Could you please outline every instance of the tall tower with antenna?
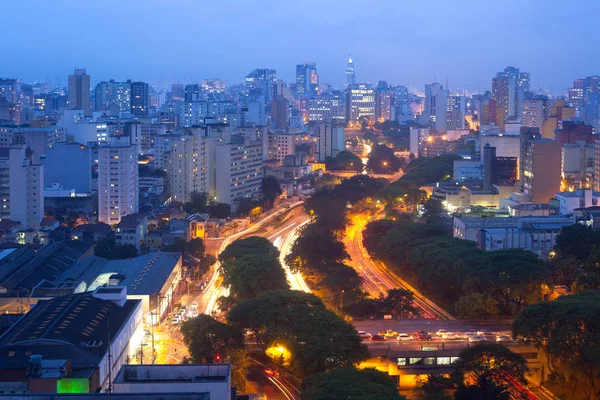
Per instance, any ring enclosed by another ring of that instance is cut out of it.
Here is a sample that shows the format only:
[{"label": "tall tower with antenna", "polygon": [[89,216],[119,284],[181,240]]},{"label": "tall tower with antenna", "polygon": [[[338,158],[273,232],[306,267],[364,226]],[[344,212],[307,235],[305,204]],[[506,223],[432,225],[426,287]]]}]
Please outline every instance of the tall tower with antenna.
[{"label": "tall tower with antenna", "polygon": [[346,72],[346,85],[348,86],[352,85],[356,83],[354,67],[353,59],[350,53],[349,56]]}]

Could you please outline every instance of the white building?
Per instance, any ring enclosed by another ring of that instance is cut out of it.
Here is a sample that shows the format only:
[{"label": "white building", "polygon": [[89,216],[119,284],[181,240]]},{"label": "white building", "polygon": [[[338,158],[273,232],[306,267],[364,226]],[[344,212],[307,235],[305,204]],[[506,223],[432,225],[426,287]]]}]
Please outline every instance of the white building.
[{"label": "white building", "polygon": [[346,118],[346,122],[354,122],[363,119],[374,121],[375,117],[375,90],[369,84],[355,84],[353,85],[349,85],[345,93],[346,97],[345,110]]},{"label": "white building", "polygon": [[109,143],[105,146],[101,146],[98,151],[98,221],[113,225],[118,224],[123,216],[137,212],[139,207],[138,196],[138,155],[135,146],[130,144],[129,138],[123,137],[111,137]]},{"label": "white building", "polygon": [[273,159],[277,160],[279,164],[282,164],[285,157],[289,155],[293,155],[295,152],[295,142],[296,138],[294,134],[283,132],[269,135],[269,140],[268,159]]},{"label": "white building", "polygon": [[334,126],[329,122],[320,122],[322,123],[315,124],[311,126],[310,131],[311,136],[318,138],[318,154],[315,158],[319,161],[325,161],[327,157],[334,157],[341,151],[345,150],[345,141],[344,128]]},{"label": "white building", "polygon": [[589,144],[584,141],[578,141],[575,143],[567,143],[563,145],[561,157],[562,176],[572,178],[574,182],[581,182],[585,180],[586,176],[592,176],[594,173],[594,144]]},{"label": "white building", "polygon": [[464,130],[466,122],[465,123],[466,105],[467,101],[465,96],[457,95],[453,95],[447,97],[446,124],[446,130]]},{"label": "white building", "polygon": [[260,192],[263,174],[262,169],[263,161],[263,142],[246,140],[242,143],[233,143],[217,145],[215,149],[216,169],[216,176],[214,194],[218,202],[226,203],[232,205],[232,209],[235,209],[235,200],[241,198],[257,198]]},{"label": "white building", "polygon": [[425,85],[425,105],[423,114],[429,121],[429,125],[431,129],[441,133],[445,132],[447,128],[448,92],[440,83],[434,83],[429,85]]},{"label": "white building", "polygon": [[167,394],[174,393],[208,393],[210,399],[229,400],[233,399],[231,384],[231,369],[229,364],[188,364],[186,365],[124,365],[116,376],[113,383],[114,393],[163,393]]},{"label": "white building", "polygon": [[11,147],[9,148],[0,148],[0,199],[1,203],[0,214],[0,220],[5,219],[20,222],[22,229],[38,229],[44,214],[44,174],[42,165],[34,164],[25,147]]},{"label": "white building", "polygon": [[453,161],[453,179],[458,181],[479,180],[483,180],[483,168],[482,164],[480,160],[469,160],[461,159]]},{"label": "white building", "polygon": [[581,208],[586,208],[598,205],[598,200],[600,197],[600,192],[596,192],[589,189],[579,189],[574,192],[564,192],[556,193],[555,197],[559,202],[559,213],[562,215],[567,215],[572,214],[574,209]]},{"label": "white building", "polygon": [[420,128],[410,127],[409,146],[410,154],[414,154],[417,158],[421,155],[421,151],[424,143],[426,142],[429,137],[429,128]]},{"label": "white building", "polygon": [[546,101],[541,99],[533,99],[529,100],[523,100],[522,107],[522,127],[536,127],[542,129],[545,121],[544,117],[546,112]]},{"label": "white building", "polygon": [[167,169],[169,175],[171,186],[171,195],[173,200],[183,202],[189,201],[192,192],[203,192],[208,193],[210,188],[210,180],[212,164],[211,162],[215,139],[206,137],[201,130],[192,130],[189,134],[181,135],[174,137],[171,143],[169,162]]}]

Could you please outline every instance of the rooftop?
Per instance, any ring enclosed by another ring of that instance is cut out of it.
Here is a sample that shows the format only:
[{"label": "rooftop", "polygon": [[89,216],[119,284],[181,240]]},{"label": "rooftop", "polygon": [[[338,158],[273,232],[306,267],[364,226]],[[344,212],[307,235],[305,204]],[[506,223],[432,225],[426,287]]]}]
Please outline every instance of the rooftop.
[{"label": "rooftop", "polygon": [[[107,343],[116,337],[124,323],[128,321],[132,313],[140,304],[141,300],[127,300],[122,307],[113,301],[100,299],[89,294],[72,294],[47,300],[42,300],[4,334],[0,339],[0,365],[17,367],[26,366],[31,354],[39,354],[46,359],[71,359],[72,365],[96,365],[103,356],[107,348]],[[107,328],[110,320],[110,332]]]},{"label": "rooftop", "polygon": [[121,275],[119,285],[127,287],[127,293],[134,295],[147,295],[159,292],[181,259],[181,253],[170,253],[157,251],[133,258],[121,260],[109,260],[95,256],[86,257],[80,260],[60,276],[57,282],[62,283],[72,282],[74,285],[85,284],[85,290],[92,291],[99,287],[108,285],[111,277],[115,275]]},{"label": "rooftop", "polygon": [[226,383],[230,378],[230,364],[199,364],[165,365],[155,364],[153,365],[124,365],[115,378],[114,383],[127,383],[170,382],[174,383],[181,382],[197,383],[204,382],[209,382],[216,383],[221,382]]}]

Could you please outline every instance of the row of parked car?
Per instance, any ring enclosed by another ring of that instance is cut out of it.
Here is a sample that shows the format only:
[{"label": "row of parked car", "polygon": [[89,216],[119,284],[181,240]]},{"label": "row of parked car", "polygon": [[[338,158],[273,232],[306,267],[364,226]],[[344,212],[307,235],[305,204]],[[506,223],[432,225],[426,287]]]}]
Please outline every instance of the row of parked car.
[{"label": "row of parked car", "polygon": [[197,302],[193,302],[190,307],[182,306],[177,312],[171,321],[171,325],[176,326],[185,321],[189,318],[195,316],[197,312],[198,304]]},{"label": "row of parked car", "polygon": [[423,341],[427,341],[435,339],[452,340],[467,340],[470,342],[493,341],[499,342],[513,340],[510,336],[507,335],[497,334],[484,329],[474,332],[449,332],[444,329],[439,329],[436,333],[431,333],[421,330],[415,331],[413,334],[401,333],[389,329],[387,330],[383,330],[378,333],[373,335],[367,332],[363,331],[358,332],[361,338],[373,341],[382,341],[395,339],[398,341],[410,341],[414,340]]}]

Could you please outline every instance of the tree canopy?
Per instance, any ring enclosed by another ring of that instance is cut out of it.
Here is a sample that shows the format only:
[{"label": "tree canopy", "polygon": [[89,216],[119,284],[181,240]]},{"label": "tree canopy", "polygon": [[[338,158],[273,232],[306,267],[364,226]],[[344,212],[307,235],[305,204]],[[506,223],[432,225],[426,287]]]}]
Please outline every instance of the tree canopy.
[{"label": "tree canopy", "polygon": [[600,291],[581,291],[568,296],[563,296],[553,301],[544,301],[530,305],[518,314],[512,325],[513,338],[521,337],[535,344],[543,350],[549,361],[549,366],[553,379],[562,385],[565,392],[570,391],[579,398],[592,399],[600,398],[600,317]]},{"label": "tree canopy", "polygon": [[279,252],[275,246],[267,239],[259,236],[251,236],[246,238],[237,240],[228,245],[219,256],[219,261],[222,263],[241,257],[255,254],[266,255],[275,258],[279,258]]},{"label": "tree canopy", "polygon": [[278,259],[268,255],[257,254],[247,255],[230,260],[221,265],[225,285],[230,285],[231,291],[235,298],[239,302],[249,300],[256,297],[262,293],[271,290],[288,289],[289,287],[285,273]]},{"label": "tree canopy", "polygon": [[282,189],[279,182],[277,178],[271,175],[270,175],[263,178],[261,184],[261,197],[264,201],[273,202],[276,198],[282,194]]},{"label": "tree canopy", "polygon": [[167,252],[186,252],[197,258],[201,258],[205,252],[205,246],[203,240],[199,238],[192,239],[188,242],[180,238],[178,238],[170,245],[165,246],[163,250]]},{"label": "tree canopy", "polygon": [[302,398],[308,400],[346,400],[350,399],[373,400],[401,400],[405,398],[397,393],[396,383],[386,374],[373,369],[358,369],[351,367],[343,367],[309,377],[303,382],[302,391]]},{"label": "tree canopy", "polygon": [[353,153],[349,151],[344,150],[339,152],[334,158],[330,158],[326,160],[326,166],[327,170],[350,170],[359,172],[363,170],[363,164],[361,159]]},{"label": "tree canopy", "polygon": [[99,242],[94,246],[94,254],[99,257],[102,257],[107,259],[114,260],[130,258],[136,257],[138,253],[136,246],[130,244],[122,245],[115,245],[115,239],[109,236],[105,238]]},{"label": "tree canopy", "polygon": [[368,352],[354,328],[332,312],[327,310],[319,298],[309,293],[285,290],[265,292],[254,299],[235,305],[228,314],[228,320],[241,328],[250,330],[254,335],[258,345],[264,349],[276,343],[285,345],[291,353],[291,365],[294,370],[303,375],[308,375],[346,366],[349,367],[369,357]]},{"label": "tree canopy", "polygon": [[385,145],[375,144],[372,148],[366,166],[367,171],[379,174],[394,174],[405,165],[406,161],[402,158],[395,156],[393,149],[392,149]]}]

